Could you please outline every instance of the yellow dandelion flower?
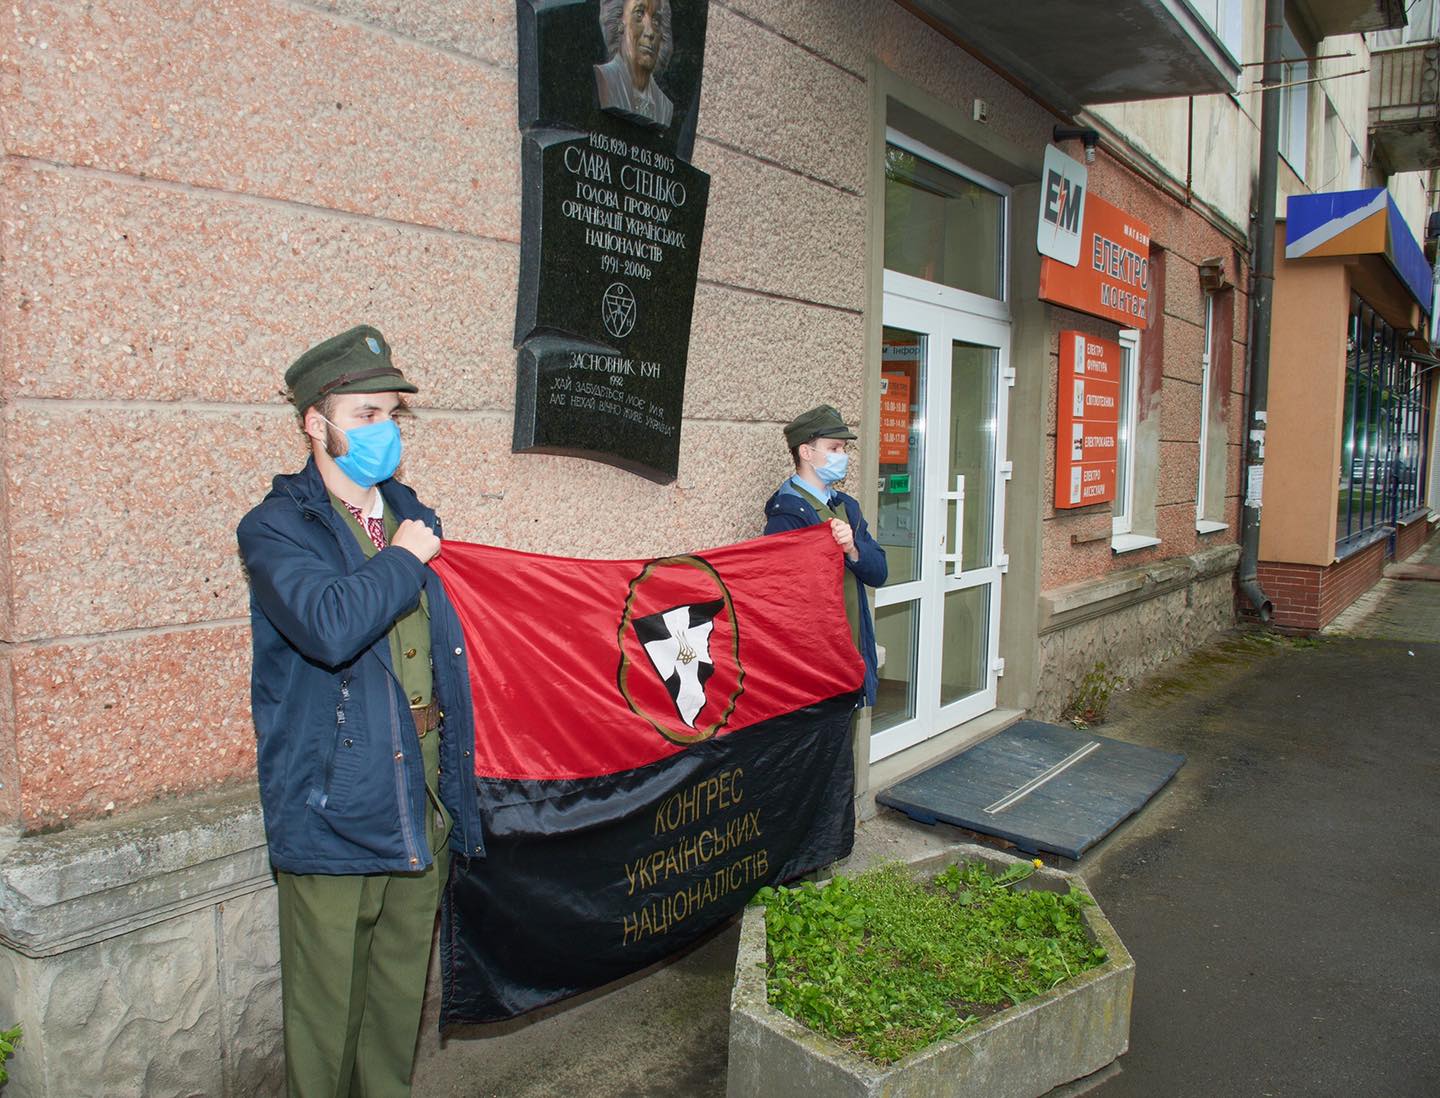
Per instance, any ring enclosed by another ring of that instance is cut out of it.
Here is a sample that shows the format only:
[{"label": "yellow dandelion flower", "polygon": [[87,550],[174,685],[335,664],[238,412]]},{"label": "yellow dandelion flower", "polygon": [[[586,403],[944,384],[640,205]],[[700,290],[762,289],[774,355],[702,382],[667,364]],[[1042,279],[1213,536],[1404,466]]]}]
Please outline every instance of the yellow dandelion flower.
[{"label": "yellow dandelion flower", "polygon": [[1033,863],[1034,867],[1038,869],[1044,867],[1044,863],[1042,859],[1038,858],[1034,858]]}]

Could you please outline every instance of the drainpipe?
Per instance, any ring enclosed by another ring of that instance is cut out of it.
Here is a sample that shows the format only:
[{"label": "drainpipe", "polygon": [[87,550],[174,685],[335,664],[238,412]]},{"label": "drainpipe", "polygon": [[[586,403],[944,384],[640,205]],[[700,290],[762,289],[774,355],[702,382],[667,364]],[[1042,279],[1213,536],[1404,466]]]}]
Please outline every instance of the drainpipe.
[{"label": "drainpipe", "polygon": [[1280,47],[1284,0],[1265,0],[1263,90],[1261,107],[1258,220],[1252,269],[1252,325],[1250,349],[1250,376],[1243,490],[1243,517],[1238,586],[1264,623],[1272,618],[1273,604],[1258,583],[1258,551],[1261,517],[1264,451],[1266,429],[1274,270],[1280,84],[1281,80]]}]

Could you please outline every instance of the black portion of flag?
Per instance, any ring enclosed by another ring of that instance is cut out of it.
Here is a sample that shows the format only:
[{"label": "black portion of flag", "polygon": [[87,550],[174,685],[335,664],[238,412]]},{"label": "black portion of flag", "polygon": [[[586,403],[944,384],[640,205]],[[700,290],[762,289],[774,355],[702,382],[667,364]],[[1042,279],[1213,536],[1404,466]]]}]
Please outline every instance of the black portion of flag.
[{"label": "black portion of flag", "polygon": [[850,731],[855,695],[844,695],[690,747],[658,763],[601,777],[558,781],[477,779],[486,827],[486,857],[454,860],[442,903],[441,958],[444,981],[441,1026],[507,1019],[633,973],[690,945],[739,911],[758,888],[821,868],[849,854],[853,840],[853,760]]}]

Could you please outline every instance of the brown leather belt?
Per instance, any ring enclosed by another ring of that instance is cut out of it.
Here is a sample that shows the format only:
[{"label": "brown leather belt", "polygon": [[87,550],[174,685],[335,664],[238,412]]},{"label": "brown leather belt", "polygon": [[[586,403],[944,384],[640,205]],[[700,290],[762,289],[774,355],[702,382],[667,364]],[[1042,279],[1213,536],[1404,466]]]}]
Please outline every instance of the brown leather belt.
[{"label": "brown leather belt", "polygon": [[430,732],[437,728],[441,721],[441,713],[438,700],[433,700],[427,706],[411,707],[410,711],[414,719],[418,735],[422,739]]}]

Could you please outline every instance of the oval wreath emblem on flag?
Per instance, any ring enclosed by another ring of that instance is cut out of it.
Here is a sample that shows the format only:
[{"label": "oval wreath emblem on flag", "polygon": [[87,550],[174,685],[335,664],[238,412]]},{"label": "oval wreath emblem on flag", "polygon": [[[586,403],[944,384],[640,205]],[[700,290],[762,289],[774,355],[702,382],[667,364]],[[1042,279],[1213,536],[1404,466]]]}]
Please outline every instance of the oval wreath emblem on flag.
[{"label": "oval wreath emblem on flag", "polygon": [[730,592],[715,567],[698,556],[674,556],[651,561],[630,582],[618,633],[620,659],[616,682],[629,707],[672,743],[690,744],[711,738],[726,725],[743,691],[744,671],[739,658],[739,634]]}]

